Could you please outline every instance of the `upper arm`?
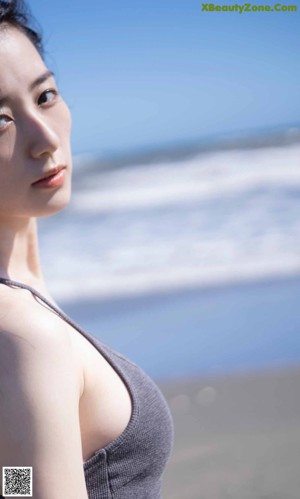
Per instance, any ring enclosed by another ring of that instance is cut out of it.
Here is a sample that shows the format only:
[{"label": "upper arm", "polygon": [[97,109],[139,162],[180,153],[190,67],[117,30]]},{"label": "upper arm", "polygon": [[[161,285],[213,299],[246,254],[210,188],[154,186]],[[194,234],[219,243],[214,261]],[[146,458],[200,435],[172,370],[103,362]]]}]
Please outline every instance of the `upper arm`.
[{"label": "upper arm", "polygon": [[66,498],[71,499],[87,499],[87,494],[84,477],[79,415],[79,401],[78,384],[70,342],[60,319],[42,311],[41,316],[27,324],[14,324],[7,330],[1,328],[0,335],[0,469],[4,466],[33,466],[33,498],[38,499]]}]

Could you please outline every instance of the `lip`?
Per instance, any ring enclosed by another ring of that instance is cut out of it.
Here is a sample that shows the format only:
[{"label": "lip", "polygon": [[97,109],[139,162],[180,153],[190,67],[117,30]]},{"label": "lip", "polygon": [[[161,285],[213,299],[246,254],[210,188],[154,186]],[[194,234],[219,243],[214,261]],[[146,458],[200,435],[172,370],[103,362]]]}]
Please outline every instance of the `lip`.
[{"label": "lip", "polygon": [[33,187],[41,187],[50,188],[57,187],[63,184],[65,177],[65,173],[66,167],[64,166],[57,166],[47,171],[41,178],[34,182],[32,184]]}]

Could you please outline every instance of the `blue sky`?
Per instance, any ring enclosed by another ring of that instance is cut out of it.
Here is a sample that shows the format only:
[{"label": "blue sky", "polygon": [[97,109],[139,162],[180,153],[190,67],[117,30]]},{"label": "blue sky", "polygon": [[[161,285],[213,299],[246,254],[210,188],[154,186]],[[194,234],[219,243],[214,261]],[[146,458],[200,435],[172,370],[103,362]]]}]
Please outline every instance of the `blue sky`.
[{"label": "blue sky", "polygon": [[[295,13],[201,13],[202,2],[182,0],[120,0],[79,2],[74,0],[52,1],[30,0],[29,5],[43,29],[48,65],[55,71],[59,87],[73,113],[73,133],[72,140],[74,153],[105,153],[179,142],[234,131],[276,126],[299,122],[300,110],[299,86],[300,78],[300,9]],[[299,0],[286,0],[282,4],[299,5]],[[267,4],[261,0],[254,0],[259,4]],[[222,4],[235,2],[222,0]]]}]

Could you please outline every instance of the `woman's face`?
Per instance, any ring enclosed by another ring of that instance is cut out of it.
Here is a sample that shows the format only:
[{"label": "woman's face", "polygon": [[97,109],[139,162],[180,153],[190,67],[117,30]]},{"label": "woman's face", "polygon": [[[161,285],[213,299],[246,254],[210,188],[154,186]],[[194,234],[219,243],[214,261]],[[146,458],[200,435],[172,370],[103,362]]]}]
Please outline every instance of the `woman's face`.
[{"label": "woman's face", "polygon": [[[54,79],[32,43],[20,30],[10,26],[0,30],[0,218],[45,216],[56,212],[64,207],[69,200],[71,184],[71,168],[70,135],[71,121],[69,109],[59,94]],[[53,176],[42,182],[35,183],[49,174]]]}]

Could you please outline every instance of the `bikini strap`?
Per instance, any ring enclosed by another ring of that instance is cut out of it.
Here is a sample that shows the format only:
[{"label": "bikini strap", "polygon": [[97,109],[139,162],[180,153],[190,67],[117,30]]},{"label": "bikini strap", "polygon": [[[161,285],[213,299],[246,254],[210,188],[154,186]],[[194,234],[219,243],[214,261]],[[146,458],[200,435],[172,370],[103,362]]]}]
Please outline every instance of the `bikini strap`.
[{"label": "bikini strap", "polygon": [[[79,332],[85,336],[86,334],[81,327],[77,324],[69,317],[58,307],[54,305],[40,293],[30,286],[22,283],[5,278],[0,277],[0,284],[6,285],[10,287],[14,287],[24,289],[29,291],[34,296],[40,300],[44,303],[63,320],[65,321]],[[1,499],[1,495],[0,498]]]}]

